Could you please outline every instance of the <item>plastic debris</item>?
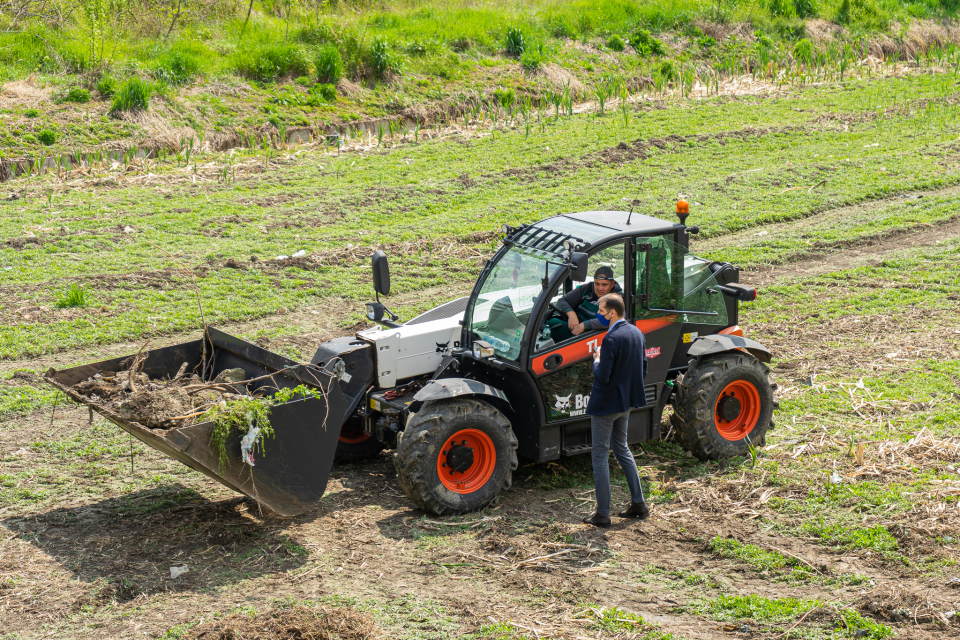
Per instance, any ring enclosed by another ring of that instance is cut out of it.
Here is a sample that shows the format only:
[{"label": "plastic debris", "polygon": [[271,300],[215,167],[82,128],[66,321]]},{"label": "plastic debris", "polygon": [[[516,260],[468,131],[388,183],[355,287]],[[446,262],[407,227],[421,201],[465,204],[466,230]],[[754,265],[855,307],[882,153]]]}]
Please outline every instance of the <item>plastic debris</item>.
[{"label": "plastic debris", "polygon": [[248,413],[247,418],[249,426],[248,432],[242,437],[240,445],[241,449],[241,458],[244,462],[252,467],[255,466],[255,462],[253,452],[255,446],[260,432],[260,429],[254,425],[252,413]]},{"label": "plastic debris", "polygon": [[303,257],[306,255],[306,251],[302,249],[296,252],[291,256],[294,258],[298,258]]},{"label": "plastic debris", "polygon": [[289,259],[289,256],[285,255],[280,255],[276,257],[275,260],[285,260]]},{"label": "plastic debris", "polygon": [[187,565],[180,566],[170,566],[170,576],[173,580],[179,577],[179,576],[188,572],[189,570]]},{"label": "plastic debris", "polygon": [[136,232],[135,231],[135,229],[131,226],[128,225],[123,228],[123,232],[128,234]]},{"label": "plastic debris", "polygon": [[839,484],[844,482],[843,478],[840,474],[833,470],[829,477],[829,484],[833,485],[834,484]]}]

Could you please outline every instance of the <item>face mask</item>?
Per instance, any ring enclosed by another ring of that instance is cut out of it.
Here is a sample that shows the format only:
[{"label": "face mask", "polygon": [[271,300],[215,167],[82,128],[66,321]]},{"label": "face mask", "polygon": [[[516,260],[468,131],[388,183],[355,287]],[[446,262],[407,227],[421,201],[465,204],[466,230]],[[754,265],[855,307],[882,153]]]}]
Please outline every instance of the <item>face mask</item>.
[{"label": "face mask", "polygon": [[598,311],[597,314],[597,319],[600,323],[601,325],[605,327],[609,327],[610,323],[611,322]]}]

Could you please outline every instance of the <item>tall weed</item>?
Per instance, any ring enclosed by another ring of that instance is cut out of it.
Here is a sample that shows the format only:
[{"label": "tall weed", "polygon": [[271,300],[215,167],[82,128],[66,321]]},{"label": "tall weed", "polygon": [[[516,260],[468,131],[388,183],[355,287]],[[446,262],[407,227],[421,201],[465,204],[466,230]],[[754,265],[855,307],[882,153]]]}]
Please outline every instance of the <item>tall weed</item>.
[{"label": "tall weed", "polygon": [[145,110],[149,108],[149,101],[154,91],[154,86],[150,83],[143,80],[137,77],[131,77],[122,83],[113,96],[111,112],[115,114],[124,111]]}]

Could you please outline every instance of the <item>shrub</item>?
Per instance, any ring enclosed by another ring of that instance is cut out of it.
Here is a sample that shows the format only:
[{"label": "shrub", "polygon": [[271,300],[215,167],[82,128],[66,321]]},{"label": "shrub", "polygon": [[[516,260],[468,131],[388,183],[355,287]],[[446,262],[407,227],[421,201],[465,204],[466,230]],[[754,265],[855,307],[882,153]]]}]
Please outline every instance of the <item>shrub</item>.
[{"label": "shrub", "polygon": [[767,9],[771,16],[776,17],[794,17],[796,13],[793,0],[768,0]]},{"label": "shrub", "polygon": [[154,89],[151,84],[137,77],[131,77],[122,83],[113,95],[112,106],[111,112],[116,113],[124,111],[141,110],[145,110],[149,108],[149,101]]},{"label": "shrub", "polygon": [[57,134],[53,131],[49,129],[44,129],[37,133],[37,139],[43,144],[48,146],[52,145],[56,142],[57,138]]},{"label": "shrub", "polygon": [[625,49],[625,44],[623,38],[617,34],[613,34],[607,39],[606,46],[610,49],[614,51],[621,52]]},{"label": "shrub", "polygon": [[316,95],[317,95],[327,102],[335,102],[337,98],[337,94],[336,87],[331,84],[324,84],[318,83],[310,90]]},{"label": "shrub", "polygon": [[336,84],[341,79],[343,72],[343,61],[337,45],[329,44],[320,48],[314,59],[317,79],[322,83]]},{"label": "shrub", "polygon": [[90,101],[91,97],[89,90],[79,87],[75,87],[70,89],[64,101],[76,103],[86,103]]},{"label": "shrub", "polygon": [[885,29],[889,20],[889,16],[875,5],[874,0],[843,0],[838,9],[835,19],[838,23],[847,25],[854,24],[870,29]]},{"label": "shrub", "polygon": [[257,46],[242,48],[235,55],[233,63],[234,68],[240,75],[254,80],[271,81],[284,77],[296,77],[310,74],[310,63],[305,52],[300,46],[284,42],[262,44]]},{"label": "shrub", "polygon": [[524,69],[528,71],[535,71],[541,67],[546,60],[541,48],[530,48],[523,53],[520,57],[520,62]]},{"label": "shrub", "polygon": [[514,91],[510,89],[497,88],[494,92],[494,98],[503,108],[508,109],[515,103],[516,97]]},{"label": "shrub", "polygon": [[678,77],[677,71],[672,60],[662,60],[656,68],[656,73],[666,82],[675,81]]},{"label": "shrub", "polygon": [[158,81],[176,85],[189,83],[199,72],[203,64],[202,53],[178,46],[163,53],[158,59],[154,68],[154,73]]},{"label": "shrub", "polygon": [[118,88],[118,83],[116,79],[108,75],[104,75],[96,82],[96,91],[103,97],[108,98],[113,96],[116,92]]},{"label": "shrub", "polygon": [[629,42],[639,55],[646,57],[652,55],[664,55],[666,52],[664,45],[659,39],[653,37],[648,30],[637,28],[629,38]]},{"label": "shrub", "polygon": [[507,53],[516,57],[522,56],[526,49],[526,44],[523,32],[519,27],[511,27],[507,30],[506,41],[506,49]]},{"label": "shrub", "polygon": [[377,36],[374,40],[367,56],[367,64],[376,77],[382,78],[392,73],[400,73],[401,68],[400,61],[397,55],[390,50],[388,42],[381,36]]},{"label": "shrub", "polygon": [[88,301],[88,293],[86,289],[76,284],[72,284],[67,290],[62,293],[56,303],[57,308],[67,308],[84,307]]},{"label": "shrub", "polygon": [[796,60],[809,63],[813,60],[813,44],[809,39],[803,38],[794,45],[794,56]]},{"label": "shrub", "polygon": [[813,0],[793,0],[794,11],[797,16],[801,18],[812,18],[818,16],[818,8]]},{"label": "shrub", "polygon": [[24,112],[24,116],[30,118],[34,118],[39,117],[41,113],[38,109],[34,108],[29,108]]}]

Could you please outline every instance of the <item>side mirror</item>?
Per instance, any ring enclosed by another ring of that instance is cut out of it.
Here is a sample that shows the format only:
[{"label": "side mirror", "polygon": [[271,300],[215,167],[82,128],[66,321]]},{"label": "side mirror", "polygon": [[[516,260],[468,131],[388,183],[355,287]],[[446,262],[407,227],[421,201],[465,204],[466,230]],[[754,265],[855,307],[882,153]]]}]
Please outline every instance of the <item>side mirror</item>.
[{"label": "side mirror", "polygon": [[386,254],[382,250],[378,250],[373,253],[372,258],[373,286],[376,292],[381,295],[389,295],[390,289],[390,276],[388,262]]},{"label": "side mirror", "polygon": [[573,252],[570,257],[569,264],[571,265],[570,276],[571,280],[578,282],[583,282],[587,279],[588,263],[588,255],[585,253],[577,252]]}]

